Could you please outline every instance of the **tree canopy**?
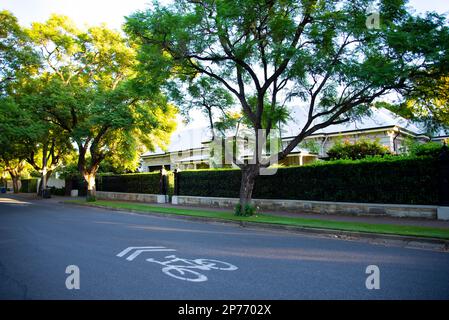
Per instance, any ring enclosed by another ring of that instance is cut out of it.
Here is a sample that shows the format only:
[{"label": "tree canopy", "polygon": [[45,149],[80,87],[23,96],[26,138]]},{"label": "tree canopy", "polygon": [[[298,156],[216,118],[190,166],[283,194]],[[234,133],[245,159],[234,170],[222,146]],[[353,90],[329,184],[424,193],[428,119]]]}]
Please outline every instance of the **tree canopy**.
[{"label": "tree canopy", "polygon": [[445,75],[440,78],[430,79],[426,79],[422,81],[417,81],[416,88],[406,95],[402,101],[398,103],[379,102],[376,106],[386,108],[395,113],[407,119],[414,121],[423,125],[427,132],[431,135],[438,134],[444,132],[449,133],[449,75]]},{"label": "tree canopy", "polygon": [[18,23],[16,18],[9,11],[0,11],[0,166],[11,175],[13,182],[15,192],[18,192],[18,180],[26,165],[25,161],[30,152],[35,150],[34,143],[42,132],[42,125],[35,122],[31,114],[26,113],[16,102],[17,90],[21,83],[22,79],[30,77],[37,68],[39,61],[38,57],[30,45],[29,39],[23,29]]},{"label": "tree canopy", "polygon": [[[406,2],[401,0],[376,2],[365,0],[346,1],[292,0],[279,1],[237,0],[209,0],[195,1],[183,0],[164,7],[156,3],[152,9],[135,13],[127,18],[126,30],[141,47],[138,56],[143,66],[142,72],[157,73],[162,78],[184,82],[200,77],[214,79],[236,99],[242,112],[255,132],[256,146],[253,151],[253,163],[235,161],[243,169],[240,199],[242,205],[249,202],[256,176],[260,168],[285,157],[306,137],[327,126],[346,122],[366,113],[375,100],[393,92],[405,94],[415,88],[417,82],[439,77],[448,67],[448,47],[449,31],[444,17],[431,12],[425,16],[416,16],[407,11]],[[304,124],[297,134],[280,152],[270,155],[267,162],[263,159],[262,148],[258,147],[258,130],[264,129],[265,135],[269,134],[278,108],[286,108],[286,100],[293,107],[305,110]],[[379,28],[368,27],[369,11],[377,2],[380,19]],[[265,113],[267,100],[272,109]],[[251,103],[254,96],[256,101]]]},{"label": "tree canopy", "polygon": [[16,77],[27,75],[39,65],[38,57],[31,46],[30,47],[29,39],[23,29],[19,24],[15,16],[8,11],[0,11],[0,94],[4,96],[6,94],[7,84],[18,78]]},{"label": "tree canopy", "polygon": [[[126,169],[135,170],[139,164],[139,157],[142,152],[153,149],[157,146],[164,147],[176,125],[175,120],[176,109],[154,85],[151,90],[141,90],[136,79],[136,69],[137,65],[135,45],[117,31],[111,30],[104,25],[80,29],[67,17],[54,14],[44,23],[34,22],[29,29],[20,29],[20,34],[39,64],[26,76],[15,77],[5,90],[5,99],[11,108],[2,103],[2,110],[8,122],[0,128],[12,127],[16,131],[23,129],[27,136],[21,137],[20,146],[31,146],[20,155],[20,159],[25,159],[36,169],[40,168],[44,173],[54,170],[62,155],[68,153],[74,144],[78,154],[77,167],[88,183],[92,196],[95,192],[95,176],[102,161],[106,159],[109,163],[118,165]],[[8,64],[15,74],[24,67],[25,63],[12,60]],[[27,119],[33,119],[27,122],[20,121],[12,122],[13,107]],[[17,22],[14,17],[8,16],[13,24]],[[30,137],[31,132],[36,134]]]},{"label": "tree canopy", "polygon": [[133,78],[135,74],[135,51],[133,45],[117,31],[110,30],[103,26],[90,28],[86,31],[78,30],[67,17],[53,15],[46,23],[33,23],[28,33],[35,46],[40,49],[43,64],[40,78],[30,82],[30,87],[38,88],[38,94],[30,102],[37,112],[66,132],[75,143],[78,150],[78,169],[89,184],[89,190],[94,191],[94,179],[100,163],[105,159],[128,167],[137,167],[140,153],[146,149],[154,149],[156,145],[164,146],[175,126],[174,115],[176,111],[157,90],[144,93],[134,90]]}]

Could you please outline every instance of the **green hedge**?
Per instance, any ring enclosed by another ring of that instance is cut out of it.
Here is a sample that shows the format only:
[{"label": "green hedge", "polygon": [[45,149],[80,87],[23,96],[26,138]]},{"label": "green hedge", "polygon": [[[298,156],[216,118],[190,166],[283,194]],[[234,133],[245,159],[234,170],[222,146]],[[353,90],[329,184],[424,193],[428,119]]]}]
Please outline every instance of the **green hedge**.
[{"label": "green hedge", "polygon": [[22,193],[37,193],[37,187],[38,179],[33,178],[31,179],[21,179],[21,187],[19,191]]},{"label": "green hedge", "polygon": [[87,183],[83,177],[79,175],[71,175],[70,177],[66,177],[66,192],[69,196],[71,190],[78,190],[78,195],[81,196],[86,196],[87,194]]},{"label": "green hedge", "polygon": [[98,191],[122,192],[127,193],[157,194],[159,194],[160,184],[160,173],[141,173],[139,174],[109,175],[102,175],[97,177],[96,186]]},{"label": "green hedge", "polygon": [[[375,203],[410,204],[423,204],[432,205],[438,203],[438,173],[437,160],[429,158],[396,158],[392,157],[383,159],[368,159],[356,161],[344,161],[299,167],[279,168],[276,174],[272,176],[259,176],[256,181],[253,197],[263,199],[289,199],[329,201]],[[238,197],[239,193],[241,174],[240,170],[204,170],[200,171],[185,171],[179,173],[179,195],[227,197]]]},{"label": "green hedge", "polygon": [[50,188],[51,195],[62,196],[66,195],[65,194],[65,188],[57,188],[53,186],[51,187]]}]

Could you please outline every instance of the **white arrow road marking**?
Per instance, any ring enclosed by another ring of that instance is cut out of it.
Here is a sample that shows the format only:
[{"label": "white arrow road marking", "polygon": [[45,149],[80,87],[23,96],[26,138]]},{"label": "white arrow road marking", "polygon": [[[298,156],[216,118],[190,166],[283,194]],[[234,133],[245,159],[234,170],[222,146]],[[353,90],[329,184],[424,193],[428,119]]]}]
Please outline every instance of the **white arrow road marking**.
[{"label": "white arrow road marking", "polygon": [[125,259],[131,261],[133,260],[142,253],[145,252],[158,252],[177,251],[174,249],[169,249],[165,247],[157,246],[155,247],[129,247],[124,250],[118,254],[117,255],[118,257],[122,257],[124,256],[133,250],[137,250]]}]

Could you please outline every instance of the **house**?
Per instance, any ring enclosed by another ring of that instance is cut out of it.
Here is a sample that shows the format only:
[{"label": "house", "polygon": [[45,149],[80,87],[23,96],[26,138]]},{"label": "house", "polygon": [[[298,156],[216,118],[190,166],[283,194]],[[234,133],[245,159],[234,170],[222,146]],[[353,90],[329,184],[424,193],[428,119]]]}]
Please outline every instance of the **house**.
[{"label": "house", "polygon": [[[371,114],[354,121],[342,124],[329,126],[314,133],[292,151],[281,163],[286,166],[303,165],[314,161],[327,156],[326,152],[338,141],[345,140],[352,142],[362,139],[376,140],[395,154],[400,154],[407,151],[407,141],[418,141],[423,143],[432,140],[429,136],[422,134],[423,130],[411,122],[385,109],[372,109]],[[141,156],[141,171],[147,172],[158,171],[163,167],[168,170],[178,169],[183,170],[211,168],[210,147],[212,136],[209,127],[201,128],[181,129],[173,134],[167,150],[158,149],[154,152],[147,152]],[[303,127],[302,119],[306,119],[305,114],[301,114],[301,110],[297,110],[291,113],[291,119],[279,129],[283,145],[287,145]],[[440,136],[433,139],[438,140]]]}]

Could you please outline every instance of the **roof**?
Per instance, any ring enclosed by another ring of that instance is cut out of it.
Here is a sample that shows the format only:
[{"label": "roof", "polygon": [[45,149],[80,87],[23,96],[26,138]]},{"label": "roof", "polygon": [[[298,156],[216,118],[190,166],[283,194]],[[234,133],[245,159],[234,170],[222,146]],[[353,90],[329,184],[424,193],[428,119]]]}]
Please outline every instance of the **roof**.
[{"label": "roof", "polygon": [[[374,128],[394,126],[398,126],[419,135],[423,130],[416,125],[402,117],[399,116],[384,108],[372,108],[370,115],[365,116],[360,119],[336,125],[332,125],[317,131],[313,134],[324,134],[373,129]],[[291,118],[282,128],[282,135],[285,137],[292,137],[298,135],[305,124],[307,118],[306,109],[294,109],[291,114]]]},{"label": "roof", "polygon": [[[407,130],[417,135],[421,134],[424,131],[410,121],[395,114],[386,109],[380,108],[372,108],[370,115],[365,116],[360,119],[342,124],[336,125],[332,125],[317,131],[313,134],[343,133],[347,132],[397,126]],[[212,136],[209,127],[204,127],[179,129],[172,134],[170,143],[167,150],[167,153],[182,151],[193,149],[199,149],[206,146],[204,144],[210,141]],[[306,110],[297,108],[291,111],[291,118],[286,124],[282,126],[282,137],[293,137],[297,135],[303,127],[307,118]],[[143,157],[166,154],[162,149],[158,148],[153,152],[143,153]]]},{"label": "roof", "polygon": [[211,140],[211,133],[209,127],[202,127],[198,128],[193,128],[181,129],[174,132],[171,137],[170,143],[166,152],[161,149],[162,148],[158,148],[153,152],[145,152],[142,156],[162,155],[166,153],[170,153],[175,152],[192,149],[198,149],[205,146],[203,144]]},{"label": "roof", "polygon": [[449,128],[441,128],[435,132],[432,139],[445,139],[449,137]]}]

